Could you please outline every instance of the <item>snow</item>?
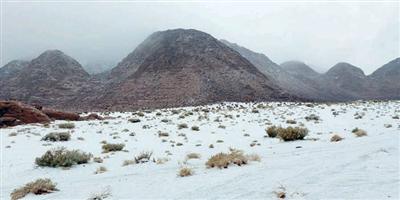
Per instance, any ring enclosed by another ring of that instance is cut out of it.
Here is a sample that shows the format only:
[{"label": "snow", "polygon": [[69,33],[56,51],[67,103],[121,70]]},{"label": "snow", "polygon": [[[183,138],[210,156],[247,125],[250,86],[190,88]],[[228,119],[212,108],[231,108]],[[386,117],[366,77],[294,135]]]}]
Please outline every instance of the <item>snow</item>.
[{"label": "snow", "polygon": [[[316,104],[312,107],[297,103],[261,103],[265,108],[256,108],[258,104],[230,103],[202,106],[198,112],[194,111],[195,107],[178,108],[174,110],[182,110],[180,114],[172,114],[171,109],[155,110],[140,117],[130,112],[120,113],[108,113],[111,118],[104,121],[85,121],[73,122],[76,127],[70,131],[72,136],[71,140],[66,142],[46,142],[40,140],[46,133],[68,131],[56,125],[66,121],[55,121],[47,128],[40,124],[26,125],[1,129],[1,199],[9,199],[13,190],[39,178],[49,178],[56,183],[59,191],[44,195],[27,195],[28,199],[87,199],[93,195],[104,192],[110,194],[107,199],[247,199],[276,199],[276,192],[284,190],[288,199],[399,199],[400,182],[399,169],[399,148],[400,120],[392,117],[400,115],[400,100],[387,102],[359,102],[336,104]],[[105,158],[103,163],[96,163],[92,161],[87,164],[74,166],[69,169],[41,167],[35,165],[34,160],[50,149],[63,146],[70,150],[77,149]],[[228,152],[230,147],[243,150],[247,154],[257,153],[262,161],[240,166],[230,166],[226,169],[206,168],[205,163],[209,157],[220,152]],[[265,137],[265,130],[269,125],[298,126],[301,122],[309,130],[309,134],[303,141],[283,142],[276,138]],[[152,151],[154,158],[169,158],[165,164],[148,163],[122,166],[124,160],[132,159],[142,151]],[[124,143],[128,152],[102,153],[101,144],[103,140],[112,143]],[[177,173],[181,166],[188,166],[194,170],[194,175],[187,177],[178,177]],[[356,127],[366,130],[369,136],[357,137],[350,131]],[[192,159],[185,162],[185,156],[192,152],[201,154],[201,159]],[[318,122],[304,120],[309,114],[316,114],[322,119]],[[329,142],[332,134],[338,134],[346,139],[338,142]],[[99,166],[104,166],[109,170],[101,174],[93,174]],[[169,137],[158,137],[158,131],[169,132]],[[182,119],[178,116],[191,110],[193,114]],[[183,143],[182,146],[171,146],[170,140]],[[187,123],[189,128],[177,129],[180,123]],[[365,113],[361,119],[355,119],[355,113]],[[297,124],[286,124],[287,119],[297,120]],[[128,122],[132,118],[138,118],[142,121],[138,123]],[[200,126],[200,131],[192,131],[190,126]],[[249,146],[255,140],[261,145]],[[204,108],[210,109],[209,114],[200,110]],[[385,129],[384,124],[390,124],[393,126]],[[168,123],[161,122],[162,119],[170,119]],[[252,113],[254,107],[260,113]],[[337,116],[332,115],[334,111],[339,112]],[[208,148],[211,143],[215,148]],[[8,135],[17,132],[16,136]],[[77,140],[81,136],[85,140]],[[216,143],[221,139],[224,143]],[[161,117],[155,114],[161,112]],[[219,116],[220,122],[215,121]],[[168,155],[166,150],[173,154]],[[225,129],[218,127],[224,125]],[[228,109],[228,105],[234,108]]]}]

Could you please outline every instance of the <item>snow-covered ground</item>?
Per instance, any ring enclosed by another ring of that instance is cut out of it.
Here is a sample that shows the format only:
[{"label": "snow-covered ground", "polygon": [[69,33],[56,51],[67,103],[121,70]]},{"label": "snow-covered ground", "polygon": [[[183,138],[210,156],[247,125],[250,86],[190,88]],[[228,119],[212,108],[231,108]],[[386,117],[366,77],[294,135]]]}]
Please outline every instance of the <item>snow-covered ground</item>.
[{"label": "snow-covered ground", "polygon": [[[107,199],[256,199],[277,199],[276,192],[285,191],[287,199],[399,199],[400,182],[399,161],[400,109],[400,101],[389,102],[357,102],[346,104],[321,104],[271,103],[254,104],[234,103],[220,104],[207,106],[157,110],[150,112],[143,112],[145,116],[139,116],[129,112],[108,114],[115,118],[102,121],[85,121],[73,122],[76,127],[70,131],[72,135],[71,140],[66,142],[49,142],[40,140],[48,132],[67,131],[56,126],[66,121],[54,121],[48,128],[38,124],[1,129],[1,199],[9,199],[12,191],[31,181],[41,178],[49,178],[56,183],[59,191],[49,194],[36,196],[31,194],[25,198],[38,199],[87,199],[95,194],[106,192],[110,194]],[[103,163],[90,162],[83,165],[76,165],[68,169],[43,167],[36,166],[34,160],[50,149],[63,146],[70,150],[77,149],[91,153],[96,157],[105,158]],[[209,157],[220,152],[229,152],[229,147],[240,149],[249,154],[255,153],[261,157],[261,161],[241,166],[230,166],[226,169],[206,168],[205,164]],[[265,129],[271,125],[298,126],[303,125],[310,130],[304,141],[283,142],[276,138],[265,137]],[[122,166],[124,160],[132,159],[143,151],[152,151],[155,159],[168,158],[167,162],[160,164],[152,162]],[[101,143],[104,139],[109,143],[124,143],[126,152],[102,153]],[[182,166],[188,166],[194,170],[194,175],[186,177],[180,177],[176,175]],[[351,131],[356,127],[366,130],[368,135],[364,137],[356,137]],[[189,153],[197,153],[201,155],[201,159],[192,159],[185,162],[185,156]],[[322,119],[317,122],[304,119],[311,114],[316,114]],[[344,140],[337,142],[329,141],[333,134],[339,134]],[[96,169],[101,166],[108,168],[105,173],[95,174]],[[169,137],[159,137],[158,131],[168,132]],[[180,123],[186,123],[189,128],[177,129]],[[140,123],[128,122],[132,118],[140,118]],[[286,124],[287,119],[295,120],[298,124]],[[198,126],[200,131],[191,130],[191,126]],[[179,118],[190,111],[194,114]],[[172,110],[179,111],[179,114],[173,114]],[[260,145],[249,146],[253,142]],[[208,148],[211,143],[215,148]],[[161,121],[168,118],[168,122]],[[216,141],[223,140],[222,144]]]}]

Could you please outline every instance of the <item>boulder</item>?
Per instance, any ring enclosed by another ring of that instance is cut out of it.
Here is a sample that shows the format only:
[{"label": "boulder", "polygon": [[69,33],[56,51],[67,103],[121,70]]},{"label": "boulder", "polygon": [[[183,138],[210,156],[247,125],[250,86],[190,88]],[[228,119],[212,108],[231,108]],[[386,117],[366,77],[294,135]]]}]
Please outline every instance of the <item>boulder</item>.
[{"label": "boulder", "polygon": [[54,120],[65,120],[76,121],[80,120],[80,118],[79,114],[71,112],[67,112],[51,109],[42,108],[44,109],[40,110],[50,118]]},{"label": "boulder", "polygon": [[0,101],[0,118],[6,122],[4,123],[12,123],[13,121],[12,117],[13,118],[17,121],[18,119],[21,123],[25,124],[30,123],[48,123],[50,122],[50,118],[45,114],[39,110],[33,107],[23,103],[15,101]]}]

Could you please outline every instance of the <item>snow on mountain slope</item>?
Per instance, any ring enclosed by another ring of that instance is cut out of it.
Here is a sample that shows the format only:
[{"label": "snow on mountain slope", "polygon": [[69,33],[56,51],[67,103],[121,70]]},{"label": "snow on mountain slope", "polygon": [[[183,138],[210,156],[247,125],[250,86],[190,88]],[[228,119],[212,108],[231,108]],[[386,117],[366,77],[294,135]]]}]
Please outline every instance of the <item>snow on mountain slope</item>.
[{"label": "snow on mountain slope", "polygon": [[[285,188],[287,199],[331,199],[335,198],[348,199],[399,199],[399,163],[400,101],[388,102],[358,102],[338,104],[264,103],[257,104],[233,103],[219,104],[207,106],[157,110],[150,112],[143,112],[144,116],[129,112],[108,114],[116,118],[103,121],[86,121],[74,122],[75,128],[70,130],[72,137],[68,142],[46,142],[40,140],[46,133],[69,131],[56,126],[66,121],[56,121],[47,128],[41,125],[27,125],[10,128],[1,129],[1,199],[9,199],[11,192],[29,182],[39,178],[49,178],[56,183],[59,191],[44,195],[27,195],[32,199],[86,199],[95,194],[107,191],[111,194],[107,199],[200,199],[276,199],[276,193]],[[82,165],[76,165],[68,169],[41,167],[35,165],[34,160],[47,150],[62,146],[70,150],[79,149],[104,159],[103,163],[90,162]],[[242,166],[230,166],[226,169],[206,168],[205,163],[210,156],[220,152],[228,152],[230,147],[240,149],[249,154],[256,153],[261,157],[261,162],[252,162]],[[266,137],[265,129],[271,125],[298,126],[302,124],[310,130],[305,140],[285,142],[275,138]],[[154,158],[169,158],[165,164],[148,163],[122,166],[124,160],[132,159],[142,151],[152,151]],[[112,143],[124,143],[126,152],[102,153],[101,144],[103,140]],[[190,166],[194,171],[194,175],[187,177],[178,177],[177,173],[181,166]],[[368,135],[363,137],[356,137],[351,131],[356,127],[366,130]],[[185,156],[189,153],[199,153],[202,158],[189,160],[185,164]],[[320,121],[308,121],[304,119],[311,114],[319,115]],[[329,142],[333,134],[339,134],[344,140],[337,142]],[[107,172],[100,174],[93,174],[99,166],[106,166]],[[159,137],[158,131],[167,132],[169,137]],[[189,128],[177,129],[180,123],[186,123]],[[298,124],[286,124],[287,119],[295,120]],[[141,119],[138,123],[128,122],[133,118]],[[198,126],[200,131],[192,131],[191,126]],[[260,144],[251,147],[251,143]],[[215,148],[208,148],[211,143]]]}]

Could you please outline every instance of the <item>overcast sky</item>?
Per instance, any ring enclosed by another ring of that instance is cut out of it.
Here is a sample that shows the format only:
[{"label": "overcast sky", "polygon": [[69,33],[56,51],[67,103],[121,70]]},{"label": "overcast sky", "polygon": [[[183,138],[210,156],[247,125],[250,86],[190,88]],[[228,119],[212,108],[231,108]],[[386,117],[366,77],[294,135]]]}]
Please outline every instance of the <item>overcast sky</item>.
[{"label": "overcast sky", "polygon": [[30,2],[3,2],[1,15],[2,27],[2,38],[1,42],[2,54],[1,66],[14,59],[32,59],[47,49],[60,49],[83,64],[100,62],[117,63],[130,52],[151,33],[155,31],[177,28],[192,28],[207,32],[219,39],[225,39],[266,55],[276,63],[292,60],[300,60],[320,70],[326,70],[338,62],[348,62],[361,68],[368,74],[389,61],[399,56],[399,32],[400,26],[399,3],[314,3],[241,3],[237,2],[207,3],[153,3],[103,2],[83,3],[71,2]]}]

